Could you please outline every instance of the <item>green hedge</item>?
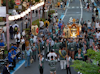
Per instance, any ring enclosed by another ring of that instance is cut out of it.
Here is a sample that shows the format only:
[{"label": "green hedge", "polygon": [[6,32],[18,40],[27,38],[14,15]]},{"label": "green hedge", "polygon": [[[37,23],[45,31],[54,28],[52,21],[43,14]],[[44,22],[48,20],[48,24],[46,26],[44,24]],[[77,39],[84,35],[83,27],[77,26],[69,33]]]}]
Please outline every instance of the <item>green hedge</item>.
[{"label": "green hedge", "polygon": [[3,17],[0,17],[0,22],[4,21],[3,20]]},{"label": "green hedge", "polygon": [[48,14],[52,14],[55,13],[55,10],[52,10],[48,11]]},{"label": "green hedge", "polygon": [[[39,19],[38,19],[34,21],[33,20],[32,25],[38,25],[39,28]],[[43,22],[46,20],[41,18]]]}]

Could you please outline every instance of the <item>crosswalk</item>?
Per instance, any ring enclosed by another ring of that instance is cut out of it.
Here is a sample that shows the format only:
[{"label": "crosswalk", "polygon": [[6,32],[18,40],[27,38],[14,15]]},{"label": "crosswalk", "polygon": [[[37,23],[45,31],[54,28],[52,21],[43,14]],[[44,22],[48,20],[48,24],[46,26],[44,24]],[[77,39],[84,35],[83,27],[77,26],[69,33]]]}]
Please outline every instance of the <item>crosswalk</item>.
[{"label": "crosswalk", "polygon": [[66,7],[69,9],[77,9],[82,8],[84,7],[76,6],[78,7],[72,6],[70,7]]}]

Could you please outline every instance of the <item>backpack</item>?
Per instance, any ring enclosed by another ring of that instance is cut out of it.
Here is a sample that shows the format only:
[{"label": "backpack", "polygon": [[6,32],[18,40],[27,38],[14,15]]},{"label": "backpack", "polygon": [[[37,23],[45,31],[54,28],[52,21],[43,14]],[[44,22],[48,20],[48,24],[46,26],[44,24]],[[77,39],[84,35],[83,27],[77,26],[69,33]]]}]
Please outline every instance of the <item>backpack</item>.
[{"label": "backpack", "polygon": [[17,33],[18,28],[19,27],[15,26],[14,31],[16,31]]},{"label": "backpack", "polygon": [[11,25],[9,30],[11,34],[12,31],[13,33],[13,27]]}]

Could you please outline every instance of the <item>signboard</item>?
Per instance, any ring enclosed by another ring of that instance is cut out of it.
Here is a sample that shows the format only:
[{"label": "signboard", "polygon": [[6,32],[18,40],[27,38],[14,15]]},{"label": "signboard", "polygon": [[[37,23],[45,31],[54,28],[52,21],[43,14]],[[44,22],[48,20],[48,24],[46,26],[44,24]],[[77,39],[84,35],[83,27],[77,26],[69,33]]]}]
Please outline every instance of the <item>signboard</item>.
[{"label": "signboard", "polygon": [[22,9],[22,5],[14,5],[14,9]]},{"label": "signboard", "polygon": [[2,6],[4,7],[0,7],[0,17],[6,17],[6,7]]},{"label": "signboard", "polygon": [[18,5],[22,4],[21,3],[21,1],[19,0],[15,0],[15,4]]}]

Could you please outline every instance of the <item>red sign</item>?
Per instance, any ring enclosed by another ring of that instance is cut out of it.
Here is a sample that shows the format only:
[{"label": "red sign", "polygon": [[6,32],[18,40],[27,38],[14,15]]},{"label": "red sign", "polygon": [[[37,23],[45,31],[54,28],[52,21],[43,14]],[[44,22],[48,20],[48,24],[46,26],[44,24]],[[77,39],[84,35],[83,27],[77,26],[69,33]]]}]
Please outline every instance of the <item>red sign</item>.
[{"label": "red sign", "polygon": [[21,1],[19,0],[15,0],[15,4],[18,5],[22,4],[21,3]]}]

